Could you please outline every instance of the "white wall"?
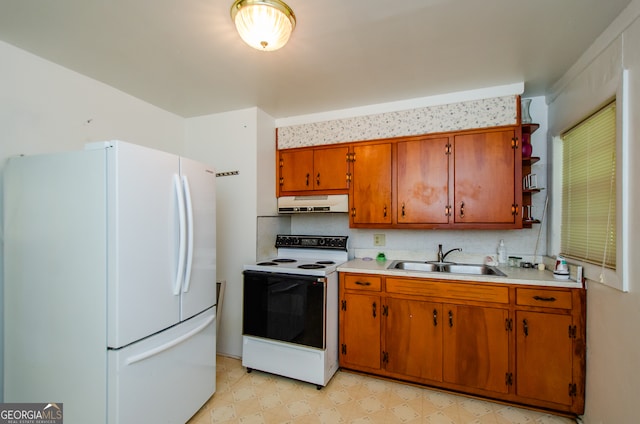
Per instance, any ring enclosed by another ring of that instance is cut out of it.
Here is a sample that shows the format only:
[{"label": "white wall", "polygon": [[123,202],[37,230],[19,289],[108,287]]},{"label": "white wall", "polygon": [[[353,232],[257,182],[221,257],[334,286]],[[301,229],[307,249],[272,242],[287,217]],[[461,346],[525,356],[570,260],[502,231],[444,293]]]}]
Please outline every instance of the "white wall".
[{"label": "white wall", "polygon": [[101,83],[52,63],[0,41],[0,56],[2,65],[0,71],[0,159],[17,154],[28,154],[79,149],[88,141],[119,139],[175,153],[181,153],[184,134],[184,119]]},{"label": "white wall", "polygon": [[[0,134],[0,176],[7,157],[19,154],[32,154],[81,149],[86,142],[102,140],[120,139],[176,153],[181,152],[184,136],[184,119],[96,81],[51,63],[0,41]],[[3,338],[0,334],[0,364],[3,364]],[[2,315],[0,311],[0,333],[3,328]],[[0,296],[0,310],[4,302]],[[0,383],[3,376],[0,366]],[[0,243],[5,239],[0,233]],[[0,387],[0,399],[4,395]],[[0,263],[0,279],[2,274]],[[0,211],[2,206],[0,197]]]},{"label": "white wall", "polygon": [[217,172],[238,171],[238,175],[227,176],[217,178],[217,252],[218,281],[227,281],[220,319],[220,333],[218,337],[218,352],[231,356],[240,357],[242,352],[241,338],[242,330],[242,265],[256,261],[257,228],[257,216],[262,213],[275,213],[275,130],[273,119],[257,108],[243,110],[186,119],[186,144],[185,155],[198,158],[212,164]]},{"label": "white wall", "polygon": [[640,159],[640,147],[638,141],[640,133],[640,68],[640,1],[634,0],[559,82],[554,93],[549,98],[549,136],[554,137],[599,107],[618,90],[622,69],[629,69],[629,150],[625,159],[631,166],[627,169],[629,186],[622,194],[628,204],[624,211],[629,214],[628,225],[618,237],[630,235],[626,252],[629,256],[628,266],[624,271],[631,277],[629,281],[629,292],[625,293],[591,280],[588,281],[587,300],[587,343],[586,408],[584,419],[585,424],[637,422],[637,402],[640,391],[640,343],[640,283],[636,276],[640,270],[639,252],[640,242],[637,237],[640,232],[640,171],[636,165]]}]

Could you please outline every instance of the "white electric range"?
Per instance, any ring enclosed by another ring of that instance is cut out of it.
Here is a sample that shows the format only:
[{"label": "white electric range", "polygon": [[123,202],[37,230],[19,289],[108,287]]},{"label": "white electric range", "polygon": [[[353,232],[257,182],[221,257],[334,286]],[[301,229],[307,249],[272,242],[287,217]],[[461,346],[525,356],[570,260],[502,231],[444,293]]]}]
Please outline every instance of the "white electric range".
[{"label": "white electric range", "polygon": [[325,386],[338,368],[338,278],[337,267],[348,260],[347,236],[278,235],[276,239],[277,257],[244,266],[243,327],[243,364],[249,372],[254,369],[272,373],[316,384],[318,388]]}]

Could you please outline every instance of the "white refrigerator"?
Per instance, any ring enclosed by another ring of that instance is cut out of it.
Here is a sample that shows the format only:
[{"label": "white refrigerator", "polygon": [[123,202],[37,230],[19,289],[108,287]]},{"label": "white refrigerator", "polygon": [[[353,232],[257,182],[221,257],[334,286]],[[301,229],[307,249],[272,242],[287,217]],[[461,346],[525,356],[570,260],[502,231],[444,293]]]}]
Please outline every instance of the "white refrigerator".
[{"label": "white refrigerator", "polygon": [[64,423],[185,423],[215,392],[216,348],[216,293],[215,172],[198,162],[167,153],[119,141],[88,144],[84,150],[64,153],[9,158],[4,175],[4,402],[38,402],[63,403]]}]

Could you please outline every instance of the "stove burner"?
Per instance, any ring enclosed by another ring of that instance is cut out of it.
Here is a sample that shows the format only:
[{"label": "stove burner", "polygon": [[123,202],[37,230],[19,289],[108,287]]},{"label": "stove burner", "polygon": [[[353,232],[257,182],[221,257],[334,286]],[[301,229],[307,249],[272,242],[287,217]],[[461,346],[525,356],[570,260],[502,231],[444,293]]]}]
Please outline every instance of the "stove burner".
[{"label": "stove burner", "polygon": [[299,265],[298,268],[303,269],[320,269],[325,268],[325,266],[320,264],[301,264],[303,265]]},{"label": "stove burner", "polygon": [[278,259],[274,259],[271,261],[278,263],[291,263],[296,262],[298,261],[294,259],[284,258],[276,258]]},{"label": "stove burner", "polygon": [[256,265],[263,266],[277,266],[278,264],[272,261],[270,262],[261,262]]},{"label": "stove burner", "polygon": [[322,265],[334,265],[335,263],[334,261],[328,260],[320,260],[322,261],[318,261],[315,263]]}]

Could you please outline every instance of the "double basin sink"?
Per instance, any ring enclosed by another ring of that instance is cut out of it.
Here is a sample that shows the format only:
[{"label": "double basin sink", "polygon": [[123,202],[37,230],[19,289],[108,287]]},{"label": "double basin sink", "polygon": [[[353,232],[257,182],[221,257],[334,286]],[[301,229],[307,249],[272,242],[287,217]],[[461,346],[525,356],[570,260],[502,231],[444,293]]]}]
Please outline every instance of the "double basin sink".
[{"label": "double basin sink", "polygon": [[439,273],[477,275],[484,275],[505,277],[506,275],[495,267],[486,265],[476,264],[460,264],[449,262],[442,262],[428,261],[426,262],[395,260],[386,268],[391,270],[395,269],[413,271]]}]

